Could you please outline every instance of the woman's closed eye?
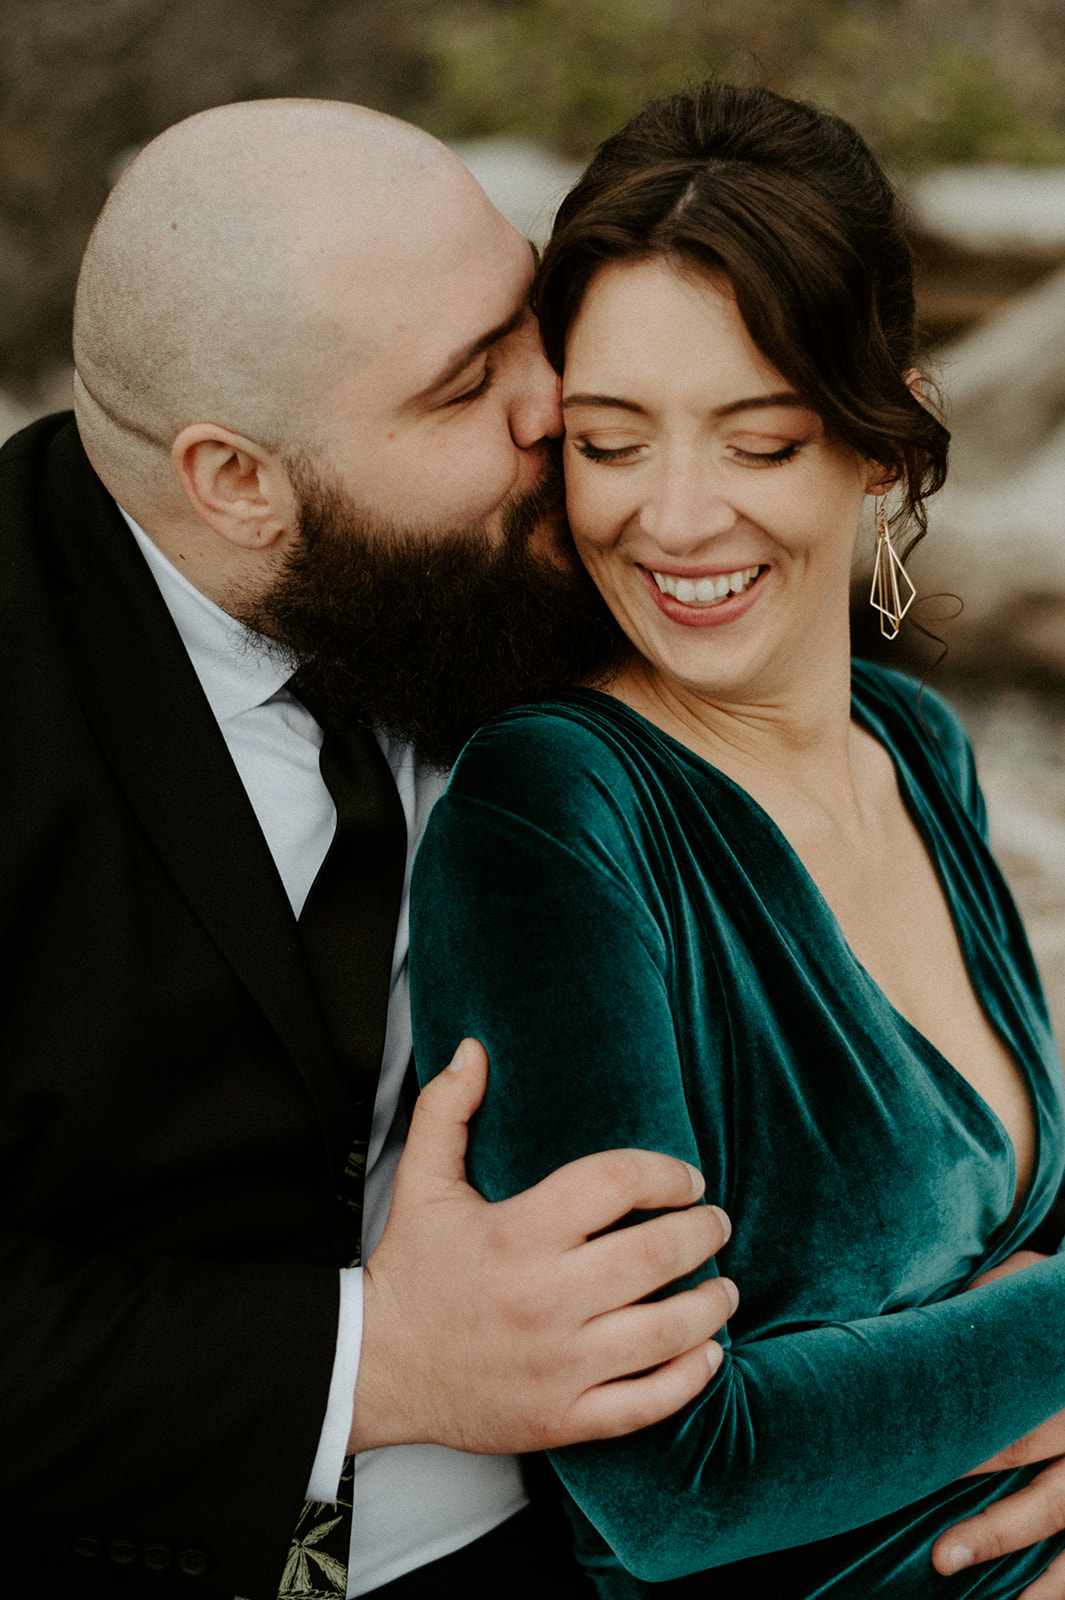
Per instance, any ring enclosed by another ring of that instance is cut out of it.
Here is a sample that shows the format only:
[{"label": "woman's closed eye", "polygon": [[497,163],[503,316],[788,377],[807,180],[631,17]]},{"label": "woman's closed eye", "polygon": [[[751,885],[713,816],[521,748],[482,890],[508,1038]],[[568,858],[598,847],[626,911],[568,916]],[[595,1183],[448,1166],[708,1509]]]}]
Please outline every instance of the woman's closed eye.
[{"label": "woman's closed eye", "polygon": [[792,441],[774,450],[764,451],[743,449],[733,446],[733,458],[750,465],[761,466],[779,465],[791,460],[798,454],[803,441]]},{"label": "woman's closed eye", "polygon": [[570,440],[579,454],[591,461],[604,463],[628,461],[634,459],[643,446],[639,442],[613,447],[600,446],[583,437],[575,437]]},{"label": "woman's closed eye", "polygon": [[[771,450],[755,450],[731,446],[729,458],[743,465],[757,468],[781,465],[795,458],[802,447],[804,441],[794,440]],[[643,447],[639,442],[611,447],[600,445],[585,437],[573,437],[570,441],[579,454],[592,462],[608,464],[629,462],[636,459]]]}]

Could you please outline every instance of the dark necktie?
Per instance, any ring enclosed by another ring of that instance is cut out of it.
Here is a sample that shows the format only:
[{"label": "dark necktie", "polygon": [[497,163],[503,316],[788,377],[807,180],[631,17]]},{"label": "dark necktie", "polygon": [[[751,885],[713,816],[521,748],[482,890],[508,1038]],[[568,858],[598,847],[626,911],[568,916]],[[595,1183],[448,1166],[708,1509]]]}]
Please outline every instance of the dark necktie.
[{"label": "dark necktie", "polygon": [[[320,771],[337,808],[336,833],[300,914],[299,927],[331,1037],[350,1083],[356,1103],[352,1146],[343,1175],[341,1196],[352,1214],[352,1265],[361,1265],[361,1223],[366,1157],[386,1026],[394,943],[405,874],[407,839],[405,818],[392,775],[377,742],[368,730],[341,726],[313,696],[292,688],[326,733],[320,755]],[[336,1503],[308,1502],[300,1515],[281,1585],[279,1600],[328,1600],[345,1595],[350,1538],[353,1459],[347,1458]]]}]

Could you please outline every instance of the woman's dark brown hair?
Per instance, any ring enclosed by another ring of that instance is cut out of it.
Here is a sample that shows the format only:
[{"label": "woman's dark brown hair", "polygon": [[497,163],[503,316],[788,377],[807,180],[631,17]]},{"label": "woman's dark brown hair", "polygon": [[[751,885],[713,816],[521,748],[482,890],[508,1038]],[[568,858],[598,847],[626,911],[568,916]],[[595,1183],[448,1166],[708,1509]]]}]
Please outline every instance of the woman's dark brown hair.
[{"label": "woman's dark brown hair", "polygon": [[605,142],[560,209],[537,276],[535,300],[548,357],[561,370],[567,333],[595,272],[610,262],[666,257],[699,274],[726,275],[753,342],[837,438],[889,469],[904,493],[902,520],[913,518],[920,538],[925,528],[924,499],[944,483],[949,435],[944,425],[911,393],[906,376],[916,369],[912,259],[896,194],[858,132],[831,114],[760,88],[709,82],[650,103]]}]

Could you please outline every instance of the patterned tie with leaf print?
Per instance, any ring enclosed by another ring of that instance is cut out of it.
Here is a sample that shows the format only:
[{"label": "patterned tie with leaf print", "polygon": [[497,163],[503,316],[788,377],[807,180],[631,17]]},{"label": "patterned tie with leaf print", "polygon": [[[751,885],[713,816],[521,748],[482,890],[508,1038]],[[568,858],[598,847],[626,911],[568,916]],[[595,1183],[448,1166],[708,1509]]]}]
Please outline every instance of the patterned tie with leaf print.
[{"label": "patterned tie with leaf print", "polygon": [[[335,836],[301,913],[299,925],[331,1036],[357,1096],[355,1138],[343,1172],[340,1199],[349,1208],[352,1232],[352,1267],[361,1265],[361,1225],[365,1171],[377,1078],[384,1044],[394,942],[404,880],[407,841],[405,817],[390,770],[371,732],[337,725],[324,708],[297,687],[292,688],[325,731],[319,766],[338,810]],[[342,1600],[346,1593],[352,1509],[353,1457],[346,1458],[336,1502],[306,1502],[299,1517],[280,1586],[279,1600]]]}]

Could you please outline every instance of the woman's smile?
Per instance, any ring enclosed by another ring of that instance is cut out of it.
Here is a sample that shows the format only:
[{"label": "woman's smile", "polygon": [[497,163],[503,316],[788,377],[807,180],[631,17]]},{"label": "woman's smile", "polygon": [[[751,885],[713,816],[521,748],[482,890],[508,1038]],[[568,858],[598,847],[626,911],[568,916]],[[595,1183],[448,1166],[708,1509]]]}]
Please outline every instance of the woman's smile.
[{"label": "woman's smile", "polygon": [[703,627],[719,625],[733,619],[747,607],[739,602],[746,602],[760,575],[769,569],[756,564],[737,570],[712,572],[698,571],[683,572],[642,569],[653,583],[652,597],[665,615],[685,626]]},{"label": "woman's smile", "polygon": [[582,559],[634,648],[663,683],[711,698],[776,695],[806,667],[821,672],[827,647],[847,656],[850,565],[860,511],[874,469],[851,449],[828,437],[820,418],[753,344],[727,282],[657,258],[609,265],[593,277],[569,334],[564,375],[565,463],[571,529]]}]

